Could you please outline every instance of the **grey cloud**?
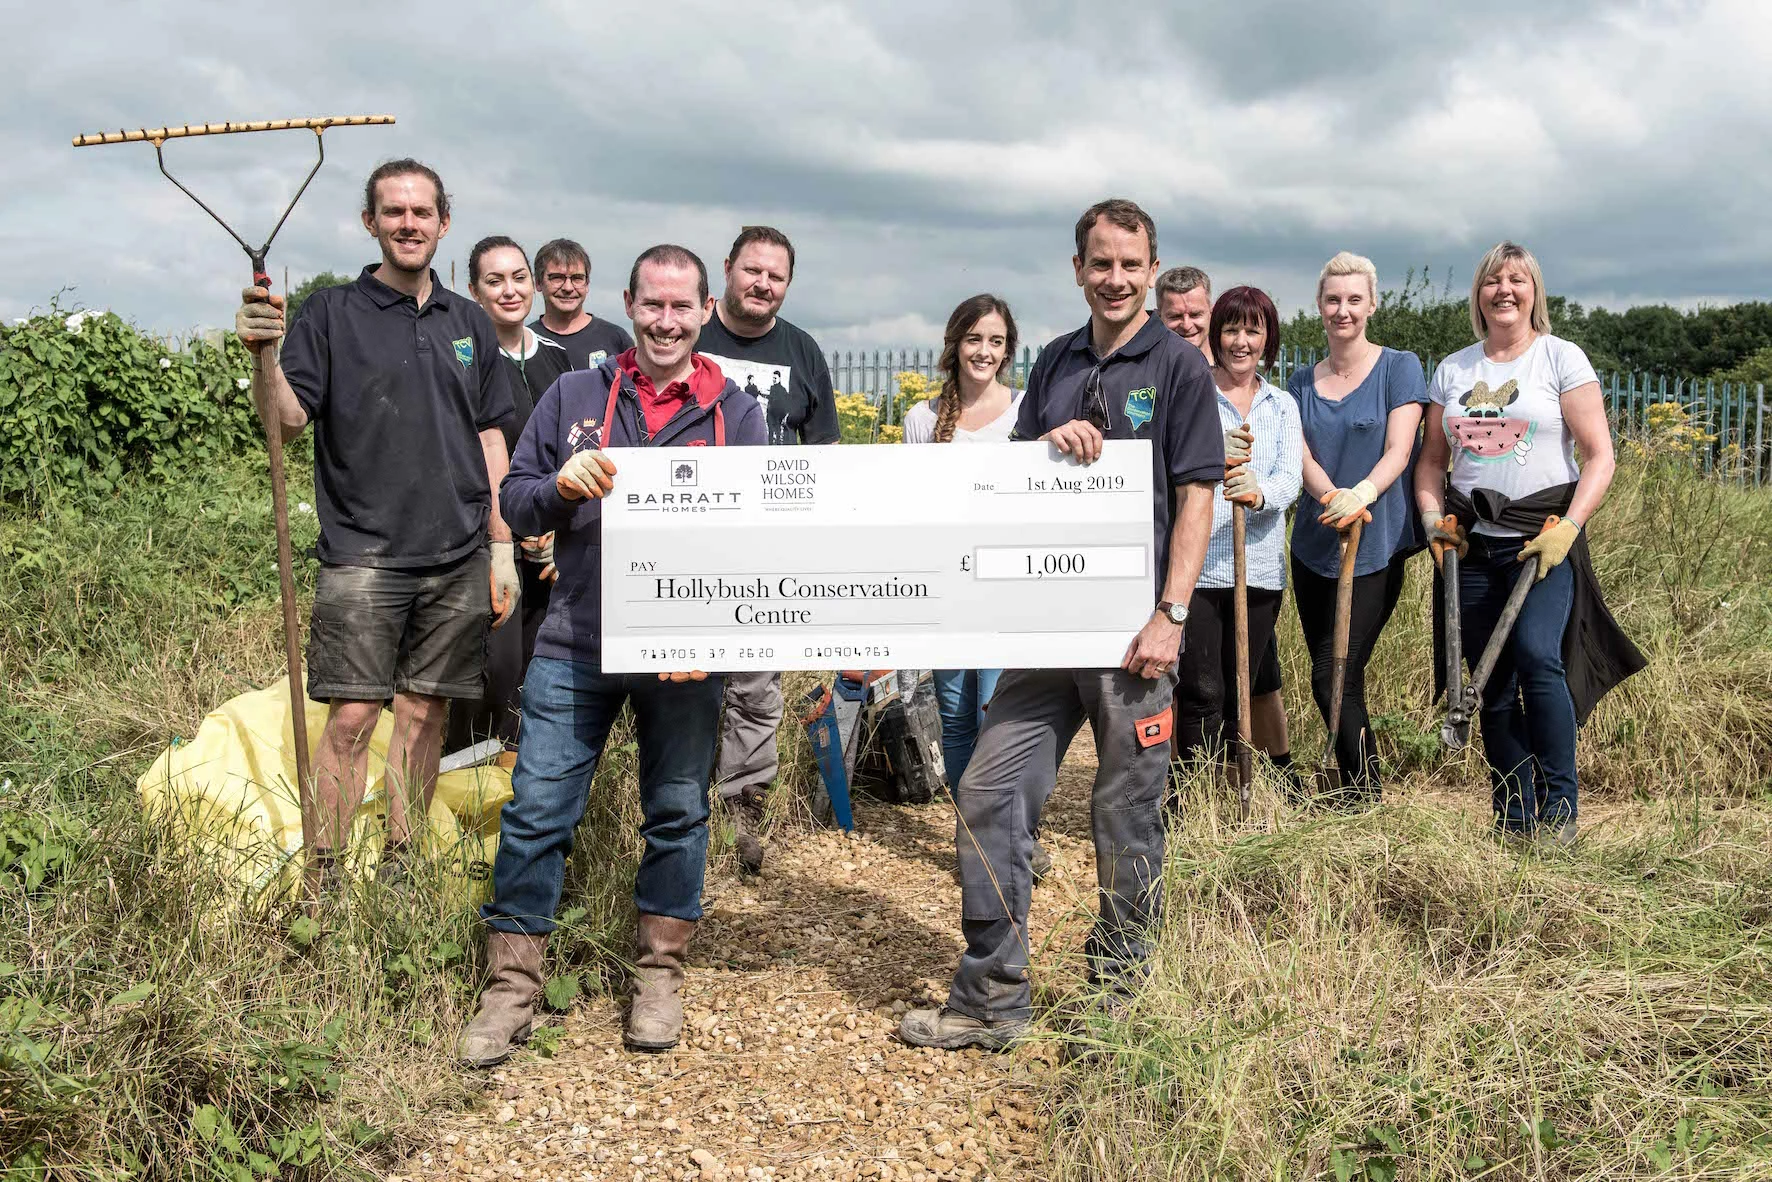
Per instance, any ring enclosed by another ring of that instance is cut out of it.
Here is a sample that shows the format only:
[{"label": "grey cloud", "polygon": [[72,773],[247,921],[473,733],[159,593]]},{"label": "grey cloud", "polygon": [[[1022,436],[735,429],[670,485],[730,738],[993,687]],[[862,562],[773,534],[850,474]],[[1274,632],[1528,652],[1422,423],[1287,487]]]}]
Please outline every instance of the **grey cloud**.
[{"label": "grey cloud", "polygon": [[[1068,262],[1070,226],[1084,203],[1112,192],[1139,198],[1158,217],[1163,261],[1206,264],[1219,283],[1260,282],[1288,309],[1308,302],[1321,261],[1343,246],[1371,255],[1391,284],[1411,265],[1455,270],[1455,289],[1480,251],[1504,235],[1530,241],[1559,289],[1579,298],[1731,298],[1763,292],[1772,239],[1763,217],[1772,166],[1757,149],[1772,128],[1772,45],[1765,12],[1748,0],[1618,6],[1497,0],[1474,9],[1422,3],[1111,6],[1070,2],[720,5],[507,7],[496,15],[458,0],[416,5],[311,4],[230,26],[188,0],[156,15],[127,9],[95,21],[71,8],[29,10],[0,50],[11,118],[0,136],[11,182],[0,199],[0,315],[18,316],[65,286],[160,330],[227,322],[245,271],[240,251],[156,174],[147,147],[70,150],[74,131],[170,120],[393,111],[396,129],[328,133],[328,163],[273,250],[273,269],[351,271],[374,258],[356,216],[362,176],[382,157],[411,153],[436,165],[456,197],[455,224],[437,263],[444,274],[482,233],[507,232],[530,246],[564,232],[593,251],[593,309],[614,316],[629,258],[653,241],[680,240],[716,267],[738,224],[768,220],[794,235],[802,259],[787,313],[838,345],[929,345],[954,302],[981,289],[1006,295],[1035,341],[1083,318]],[[244,229],[260,235],[300,175],[312,143],[296,135],[178,144],[178,167]]]}]

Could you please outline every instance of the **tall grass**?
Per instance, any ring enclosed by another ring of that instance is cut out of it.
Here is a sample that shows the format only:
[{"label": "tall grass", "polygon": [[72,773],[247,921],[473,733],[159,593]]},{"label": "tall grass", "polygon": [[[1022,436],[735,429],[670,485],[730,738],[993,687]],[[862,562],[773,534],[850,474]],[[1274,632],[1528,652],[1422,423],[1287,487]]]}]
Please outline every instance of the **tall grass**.
[{"label": "tall grass", "polygon": [[[1067,1036],[1094,1053],[1068,1069],[1054,1105],[1053,1167],[1061,1178],[1582,1178],[1772,1178],[1772,620],[1772,494],[1698,480],[1677,449],[1647,447],[1622,468],[1609,503],[1589,528],[1595,561],[1611,607],[1651,664],[1601,703],[1579,740],[1585,838],[1573,854],[1522,855],[1493,841],[1480,747],[1449,759],[1436,742],[1441,705],[1431,704],[1430,563],[1418,560],[1366,679],[1380,747],[1392,778],[1383,807],[1358,817],[1294,814],[1267,796],[1253,831],[1238,827],[1222,792],[1192,783],[1169,846],[1167,924],[1149,985],[1124,1021],[1090,1021]],[[1280,637],[1296,749],[1320,743],[1302,641],[1292,617]],[[1468,808],[1446,809],[1446,788],[1464,794]]]},{"label": "tall grass", "polygon": [[[1202,800],[1173,844],[1171,932],[1146,1001],[1098,1070],[1074,1075],[1054,1158],[1071,1176],[1124,1177],[1155,1161],[1222,1173],[1332,1171],[1352,1160],[1378,1178],[1390,1156],[1429,1177],[1481,1157],[1508,1174],[1647,1170],[1656,1145],[1747,1171],[1766,1078],[1767,778],[1772,765],[1771,496],[1725,490],[1648,461],[1627,469],[1594,531],[1596,556],[1619,614],[1654,664],[1605,703],[1583,736],[1581,773],[1590,794],[1651,802],[1631,828],[1603,832],[1574,859],[1519,862],[1485,845],[1479,822],[1406,803],[1354,821],[1292,823],[1266,839],[1239,839]],[[253,456],[184,484],[136,484],[107,499],[64,498],[0,509],[0,989],[0,1162],[28,1178],[366,1177],[416,1143],[437,1110],[470,1102],[477,1081],[447,1069],[448,1049],[478,990],[479,940],[472,914],[432,893],[354,892],[311,926],[292,913],[241,899],[227,878],[142,820],[133,783],[154,753],[227,698],[272,681],[281,668],[269,494]],[[587,992],[607,988],[627,951],[636,831],[631,733],[616,732],[567,872],[567,930],[553,943],[551,973]],[[1438,716],[1426,700],[1426,562],[1419,562],[1370,676],[1384,757],[1412,783],[1481,784],[1475,760],[1444,761],[1431,740]],[[1283,653],[1301,755],[1315,742],[1296,623],[1287,622]],[[811,778],[798,726],[782,731],[789,788],[774,808],[800,817]],[[313,517],[297,512],[297,549],[313,541]]]}]

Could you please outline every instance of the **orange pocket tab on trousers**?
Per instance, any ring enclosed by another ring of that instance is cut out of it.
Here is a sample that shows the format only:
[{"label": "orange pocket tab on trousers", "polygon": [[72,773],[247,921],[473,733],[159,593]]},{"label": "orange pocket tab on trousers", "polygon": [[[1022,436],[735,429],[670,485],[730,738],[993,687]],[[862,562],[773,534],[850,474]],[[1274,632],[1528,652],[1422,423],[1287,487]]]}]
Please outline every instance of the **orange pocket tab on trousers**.
[{"label": "orange pocket tab on trousers", "polygon": [[1167,710],[1134,723],[1136,737],[1141,749],[1168,743],[1172,735],[1173,715],[1172,710]]}]

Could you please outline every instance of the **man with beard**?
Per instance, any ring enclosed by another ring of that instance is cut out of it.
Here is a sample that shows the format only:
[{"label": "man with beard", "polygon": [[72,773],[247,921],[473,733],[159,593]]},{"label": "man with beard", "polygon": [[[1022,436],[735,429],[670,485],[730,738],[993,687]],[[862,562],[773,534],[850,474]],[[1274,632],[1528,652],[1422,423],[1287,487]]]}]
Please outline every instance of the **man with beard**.
[{"label": "man with beard", "polygon": [[355,283],[319,291],[310,297],[277,356],[284,329],[281,299],[258,287],[247,289],[235,322],[241,341],[261,354],[251,387],[261,417],[276,416],[286,441],[313,423],[319,560],[307,655],[307,695],[331,704],[313,763],[318,823],[309,865],[323,886],[332,877],[364,793],[368,744],[385,702],[393,701],[394,731],[387,757],[387,830],[382,862],[383,878],[398,877],[415,828],[425,816],[435,784],[446,701],[481,696],[489,620],[494,628],[510,620],[520,595],[511,536],[500,515],[496,491],[509,463],[500,422],[514,411],[494,326],[480,305],[443,287],[429,264],[450,223],[448,197],[435,171],[413,159],[378,166],[366,183],[363,224],[381,245],[382,261],[365,267]]},{"label": "man with beard", "polygon": [[[698,350],[748,390],[768,384],[763,401],[770,444],[825,444],[838,442],[839,432],[833,383],[823,354],[811,336],[778,315],[793,277],[795,257],[789,238],[768,226],[747,226],[737,237],[724,264],[725,291],[700,338]],[[741,873],[760,873],[765,853],[761,832],[766,790],[776,777],[778,765],[776,735],[784,711],[779,673],[728,674],[719,759],[715,775],[721,799],[733,815]]]},{"label": "man with beard", "polygon": [[1011,439],[1041,440],[1086,465],[1099,457],[1104,439],[1148,439],[1153,457],[1154,610],[1116,669],[1009,669],[998,682],[975,753],[954,792],[965,948],[944,1006],[910,1011],[900,1023],[900,1037],[911,1044],[945,1049],[1005,1047],[1025,1031],[1033,1005],[1027,970],[1031,946],[1027,928],[1033,837],[1063,754],[1086,719],[1099,756],[1091,806],[1100,913],[1085,948],[1091,979],[1116,1006],[1141,980],[1161,908],[1164,841],[1161,807],[1167,781],[1175,672],[1190,597],[1202,566],[1211,529],[1213,488],[1223,475],[1225,458],[1212,377],[1201,355],[1147,312],[1144,301],[1158,265],[1154,222],[1137,204],[1115,198],[1090,207],[1076,223],[1074,269],[1090,310],[1089,324],[1050,343],[1034,366]]},{"label": "man with beard", "polygon": [[593,316],[584,308],[591,268],[587,251],[572,239],[559,238],[545,243],[536,253],[533,273],[539,278],[544,304],[544,314],[528,326],[534,332],[564,348],[574,369],[587,369],[634,346],[630,335],[618,324]]}]

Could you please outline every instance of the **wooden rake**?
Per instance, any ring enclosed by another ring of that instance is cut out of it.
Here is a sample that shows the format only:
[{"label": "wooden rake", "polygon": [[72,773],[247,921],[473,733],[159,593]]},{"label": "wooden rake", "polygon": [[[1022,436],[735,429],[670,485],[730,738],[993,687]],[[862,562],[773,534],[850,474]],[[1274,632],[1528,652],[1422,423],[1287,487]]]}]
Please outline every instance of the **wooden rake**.
[{"label": "wooden rake", "polygon": [[[73,147],[145,142],[153,144],[161,173],[226,230],[249,256],[254,285],[271,291],[265,260],[271,244],[324,161],[324,132],[330,127],[392,125],[395,118],[387,115],[356,116],[197,124],[85,134],[73,137]],[[194,192],[167,169],[162,148],[167,140],[205,136],[281,130],[311,130],[316,136],[317,158],[262,245],[254,248]],[[303,674],[280,424],[272,417],[265,421],[276,533],[281,602],[304,853],[312,850],[316,830],[310,777]],[[252,350],[255,375],[265,367],[264,348]]]}]

